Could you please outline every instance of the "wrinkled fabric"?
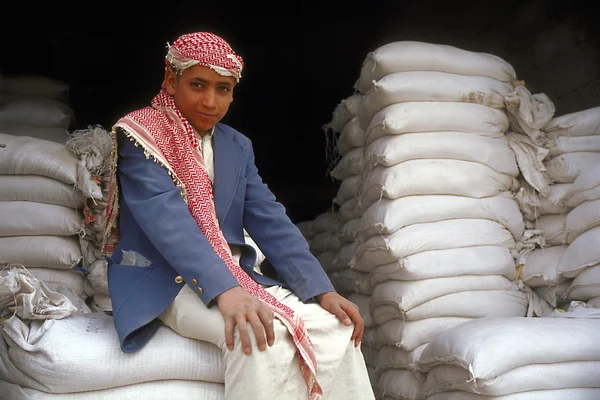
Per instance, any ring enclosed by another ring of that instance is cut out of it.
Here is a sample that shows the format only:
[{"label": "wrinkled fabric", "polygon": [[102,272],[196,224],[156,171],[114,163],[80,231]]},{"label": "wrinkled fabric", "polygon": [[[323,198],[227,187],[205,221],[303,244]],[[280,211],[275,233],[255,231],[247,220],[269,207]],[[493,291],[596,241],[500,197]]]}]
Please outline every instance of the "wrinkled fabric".
[{"label": "wrinkled fabric", "polygon": [[0,320],[8,319],[16,315],[18,318],[25,320],[35,320],[62,319],[69,316],[78,309],[62,294],[53,291],[48,288],[44,282],[36,278],[28,271],[24,267],[16,266],[10,266],[0,272]]}]

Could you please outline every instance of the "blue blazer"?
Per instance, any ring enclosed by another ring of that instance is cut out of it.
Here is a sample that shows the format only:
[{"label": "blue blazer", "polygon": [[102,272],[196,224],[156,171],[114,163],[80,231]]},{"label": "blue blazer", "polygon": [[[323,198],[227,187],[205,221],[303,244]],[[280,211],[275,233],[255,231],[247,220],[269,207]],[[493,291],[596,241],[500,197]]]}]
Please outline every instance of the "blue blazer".
[{"label": "blue blazer", "polygon": [[[120,241],[108,262],[108,287],[112,302],[115,325],[123,352],[135,352],[145,345],[162,323],[157,318],[170,304],[184,284],[190,285],[207,307],[215,305],[215,297],[238,284],[226,265],[214,251],[191,215],[177,187],[164,168],[145,156],[142,148],[135,145],[119,132],[118,163],[119,199],[120,203],[119,220]],[[307,241],[289,218],[283,205],[278,202],[258,173],[251,141],[239,132],[224,124],[217,124],[214,133],[215,174],[214,195],[217,216],[227,242],[242,247],[241,266],[258,283],[266,285],[282,285],[291,289],[304,303],[319,294],[335,290],[317,259],[310,253]],[[244,243],[244,227],[278,273],[279,282],[255,272],[253,268],[257,254],[252,247]],[[151,262],[149,266],[122,265],[124,251],[133,251]]]}]

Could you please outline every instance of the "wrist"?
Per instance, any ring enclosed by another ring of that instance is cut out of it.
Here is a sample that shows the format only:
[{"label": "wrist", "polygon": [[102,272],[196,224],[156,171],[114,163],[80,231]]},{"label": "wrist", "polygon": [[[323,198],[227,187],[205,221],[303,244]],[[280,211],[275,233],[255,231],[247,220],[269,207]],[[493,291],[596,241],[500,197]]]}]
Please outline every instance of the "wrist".
[{"label": "wrist", "polygon": [[318,295],[316,296],[315,297],[320,304],[328,295],[330,295],[337,293],[334,291],[329,291],[331,292],[326,292]]}]

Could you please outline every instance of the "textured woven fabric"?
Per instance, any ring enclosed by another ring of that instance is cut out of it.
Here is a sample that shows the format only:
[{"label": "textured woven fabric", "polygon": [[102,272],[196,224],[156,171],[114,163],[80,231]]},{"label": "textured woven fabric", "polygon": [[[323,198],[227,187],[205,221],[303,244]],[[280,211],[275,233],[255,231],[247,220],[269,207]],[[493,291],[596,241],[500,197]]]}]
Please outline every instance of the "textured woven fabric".
[{"label": "textured woven fabric", "polygon": [[225,76],[232,76],[239,81],[243,67],[243,59],[233,51],[229,44],[222,38],[214,34],[207,32],[197,32],[184,35],[178,38],[169,48],[166,58],[166,62],[173,65],[178,69],[183,70],[195,65],[208,67]]}]

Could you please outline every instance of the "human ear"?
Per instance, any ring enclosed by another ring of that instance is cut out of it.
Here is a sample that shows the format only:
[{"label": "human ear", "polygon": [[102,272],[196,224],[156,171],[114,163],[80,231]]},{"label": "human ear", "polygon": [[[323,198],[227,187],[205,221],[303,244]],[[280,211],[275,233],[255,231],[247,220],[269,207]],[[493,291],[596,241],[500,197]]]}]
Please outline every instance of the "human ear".
[{"label": "human ear", "polygon": [[175,93],[176,86],[177,82],[177,77],[174,72],[172,68],[168,67],[166,67],[165,72],[165,82],[167,93],[170,95],[174,95]]}]

